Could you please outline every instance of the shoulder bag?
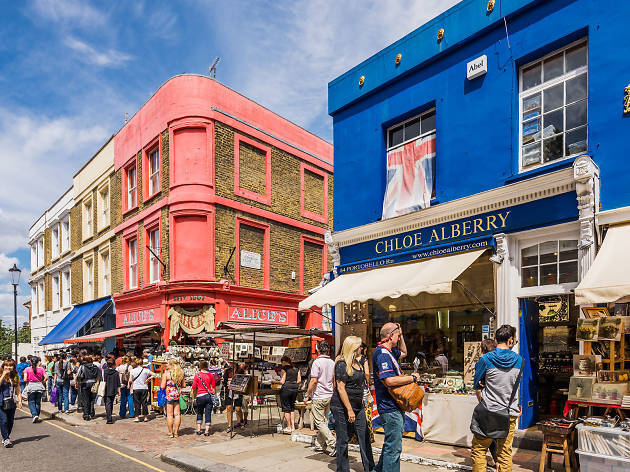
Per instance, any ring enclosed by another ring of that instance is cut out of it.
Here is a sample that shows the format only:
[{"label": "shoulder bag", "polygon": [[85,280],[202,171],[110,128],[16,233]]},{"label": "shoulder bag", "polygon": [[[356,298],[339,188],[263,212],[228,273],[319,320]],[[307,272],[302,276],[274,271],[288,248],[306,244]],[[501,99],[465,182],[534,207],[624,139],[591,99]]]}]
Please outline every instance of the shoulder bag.
[{"label": "shoulder bag", "polygon": [[[218,407],[220,403],[219,399],[218,398],[214,393],[210,392],[210,390],[206,385],[202,378],[201,373],[198,373],[199,377],[199,379],[208,393],[212,402],[213,407]],[[197,397],[196,399],[195,397],[195,406],[198,407]]]},{"label": "shoulder bag", "polygon": [[[179,386],[176,383],[175,386],[178,392],[179,396],[179,401],[180,411],[185,411],[188,407],[188,405],[186,401],[183,397],[180,390]],[[175,383],[174,380],[173,383]]]},{"label": "shoulder bag", "polygon": [[[400,409],[406,412],[411,412],[420,407],[425,393],[423,387],[415,382],[404,385],[395,387],[387,387],[390,394]],[[390,357],[393,363],[393,364],[398,376],[402,375],[400,368],[398,363],[390,351],[384,348],[381,352],[387,353]]]},{"label": "shoulder bag", "polygon": [[522,364],[507,405],[505,410],[495,411],[488,410],[485,405],[481,402],[477,404],[473,412],[470,427],[471,432],[481,437],[496,439],[502,439],[507,437],[509,433],[511,416],[509,410],[519,385],[523,369],[523,364]]}]

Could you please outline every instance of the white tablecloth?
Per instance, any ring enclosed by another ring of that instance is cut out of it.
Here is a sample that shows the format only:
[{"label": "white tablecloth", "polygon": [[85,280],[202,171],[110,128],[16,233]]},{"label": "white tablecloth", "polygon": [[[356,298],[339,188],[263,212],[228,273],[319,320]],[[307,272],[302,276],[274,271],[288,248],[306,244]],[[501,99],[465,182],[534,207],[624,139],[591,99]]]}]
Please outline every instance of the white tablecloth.
[{"label": "white tablecloth", "polygon": [[428,393],[424,396],[422,408],[422,420],[421,427],[424,440],[470,447],[472,440],[472,434],[470,430],[470,422],[473,411],[478,402],[474,395],[464,395]]}]

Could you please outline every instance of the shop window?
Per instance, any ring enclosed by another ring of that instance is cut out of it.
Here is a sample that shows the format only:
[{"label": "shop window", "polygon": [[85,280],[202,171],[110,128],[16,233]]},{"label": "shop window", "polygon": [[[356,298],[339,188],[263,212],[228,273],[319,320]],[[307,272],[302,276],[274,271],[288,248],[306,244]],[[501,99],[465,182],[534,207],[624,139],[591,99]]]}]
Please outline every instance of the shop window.
[{"label": "shop window", "polygon": [[151,197],[160,190],[160,160],[159,147],[155,147],[153,150],[148,153],[148,165],[149,169],[148,186],[148,196]]},{"label": "shop window", "polygon": [[521,287],[530,287],[578,282],[578,255],[577,240],[558,240],[541,243],[521,249]]},{"label": "shop window", "polygon": [[520,155],[521,169],[528,169],[582,153],[587,150],[588,49],[586,40],[548,55],[541,59],[520,68]]},{"label": "shop window", "polygon": [[137,252],[137,239],[133,239],[128,241],[127,245],[128,249],[128,288],[133,289],[137,288],[138,284]]}]

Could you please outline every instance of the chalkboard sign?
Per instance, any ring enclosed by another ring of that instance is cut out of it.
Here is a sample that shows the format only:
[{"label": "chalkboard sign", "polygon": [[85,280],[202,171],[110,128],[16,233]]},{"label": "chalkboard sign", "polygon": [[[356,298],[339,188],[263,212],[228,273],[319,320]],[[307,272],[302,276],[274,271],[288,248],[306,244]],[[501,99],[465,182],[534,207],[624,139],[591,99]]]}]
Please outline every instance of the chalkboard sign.
[{"label": "chalkboard sign", "polygon": [[251,376],[242,374],[237,374],[233,376],[233,377],[229,385],[230,390],[240,393],[246,393]]},{"label": "chalkboard sign", "polygon": [[299,348],[287,348],[284,353],[284,355],[289,357],[292,362],[306,362],[309,357],[310,347],[301,347]]}]

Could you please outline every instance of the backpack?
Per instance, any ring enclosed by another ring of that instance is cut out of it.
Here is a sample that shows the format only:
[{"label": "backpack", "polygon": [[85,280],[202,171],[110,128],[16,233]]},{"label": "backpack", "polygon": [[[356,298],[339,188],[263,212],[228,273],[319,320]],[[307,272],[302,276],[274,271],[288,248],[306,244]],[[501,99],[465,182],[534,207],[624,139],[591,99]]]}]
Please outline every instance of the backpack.
[{"label": "backpack", "polygon": [[63,373],[62,377],[63,381],[72,380],[74,376],[73,373],[73,367],[71,363],[67,362],[63,364]]},{"label": "backpack", "polygon": [[129,371],[130,371],[128,363],[126,366],[126,370],[125,371],[121,373],[121,382],[123,387],[126,388],[128,384],[130,379],[130,375]]}]

